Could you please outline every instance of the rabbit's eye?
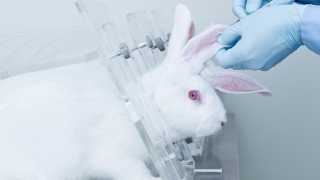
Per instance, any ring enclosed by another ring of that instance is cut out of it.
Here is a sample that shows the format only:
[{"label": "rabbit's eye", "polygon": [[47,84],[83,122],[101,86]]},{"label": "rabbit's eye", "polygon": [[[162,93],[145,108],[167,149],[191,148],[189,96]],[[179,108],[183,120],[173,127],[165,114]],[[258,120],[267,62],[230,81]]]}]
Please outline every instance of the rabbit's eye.
[{"label": "rabbit's eye", "polygon": [[192,100],[199,101],[200,103],[201,99],[201,95],[200,92],[196,90],[193,90],[189,92],[189,98]]}]

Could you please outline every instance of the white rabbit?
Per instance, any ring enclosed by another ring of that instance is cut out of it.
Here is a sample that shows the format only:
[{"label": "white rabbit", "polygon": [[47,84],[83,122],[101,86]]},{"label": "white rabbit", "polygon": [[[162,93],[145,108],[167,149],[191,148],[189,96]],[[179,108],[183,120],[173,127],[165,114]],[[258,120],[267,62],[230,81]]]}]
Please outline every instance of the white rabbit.
[{"label": "white rabbit", "polygon": [[[103,179],[112,178],[116,180],[142,180],[161,179],[152,176],[144,162],[148,157],[148,153],[126,109],[114,84],[107,71],[96,62],[90,62],[16,76],[0,82],[0,180],[58,180]],[[225,26],[220,25],[214,26],[198,36],[193,37],[194,29],[188,9],[183,5],[179,5],[176,10],[174,26],[168,50],[168,54],[163,64],[143,77],[144,82],[150,93],[150,98],[154,100],[161,114],[164,118],[171,140],[175,141],[192,136],[206,136],[217,133],[226,122],[225,110],[214,89],[230,92],[271,92],[248,77],[234,71],[219,69],[203,71],[203,75],[199,75],[205,67],[205,63],[221,47],[215,42]]]}]

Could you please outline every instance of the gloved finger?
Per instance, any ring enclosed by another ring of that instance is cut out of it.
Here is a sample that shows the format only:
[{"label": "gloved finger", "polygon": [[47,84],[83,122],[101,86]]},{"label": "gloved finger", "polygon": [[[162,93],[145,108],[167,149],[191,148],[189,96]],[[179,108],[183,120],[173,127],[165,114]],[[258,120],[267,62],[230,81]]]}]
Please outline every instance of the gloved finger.
[{"label": "gloved finger", "polygon": [[218,43],[229,47],[237,43],[241,37],[241,34],[242,22],[240,21],[230,26],[224,30],[218,39]]},{"label": "gloved finger", "polygon": [[266,5],[267,5],[273,1],[274,0],[263,0],[262,3],[261,8],[265,6]]},{"label": "gloved finger", "polygon": [[238,63],[235,63],[233,67],[234,70],[245,70],[249,69],[247,66],[247,62],[242,62]]},{"label": "gloved finger", "polygon": [[278,56],[275,58],[274,58],[266,63],[262,68],[259,69],[263,71],[267,71],[269,70],[284,60],[288,55],[284,54],[285,55]]},{"label": "gloved finger", "polygon": [[234,59],[232,54],[233,52],[232,47],[231,49],[225,48],[220,49],[215,55],[215,58],[218,62],[222,68],[228,69],[229,68],[233,68],[234,66],[235,59]]},{"label": "gloved finger", "polygon": [[262,68],[259,69],[262,71],[268,71],[269,70],[279,63],[280,62],[270,62],[266,63]]},{"label": "gloved finger", "polygon": [[246,10],[247,14],[250,14],[254,12],[260,8],[261,8],[262,4],[262,0],[247,0],[246,6]]},{"label": "gloved finger", "polygon": [[276,5],[290,5],[295,1],[293,0],[275,0],[271,5],[271,6]]},{"label": "gloved finger", "polygon": [[246,10],[245,6],[246,8],[246,0],[233,0],[232,10],[235,16],[236,16],[240,19],[245,18],[243,17],[247,16]]}]

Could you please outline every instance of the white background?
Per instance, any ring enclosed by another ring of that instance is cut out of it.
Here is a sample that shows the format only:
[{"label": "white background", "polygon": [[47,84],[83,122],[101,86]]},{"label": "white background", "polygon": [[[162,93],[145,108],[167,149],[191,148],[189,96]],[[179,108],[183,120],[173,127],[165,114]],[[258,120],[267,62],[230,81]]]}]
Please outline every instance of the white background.
[{"label": "white background", "polygon": [[[241,180],[320,180],[320,119],[319,115],[320,89],[320,57],[310,51],[306,47],[302,47],[277,66],[268,72],[252,71],[243,71],[273,91],[273,97],[264,97],[256,94],[244,95],[226,95],[226,107],[228,111],[236,114],[237,125],[240,169]],[[74,5],[74,0],[0,0],[0,35],[17,32],[60,28],[77,25],[84,25]],[[176,5],[181,2],[189,7],[198,33],[211,22],[229,25],[237,20],[231,11],[232,0],[111,0],[104,0],[110,4],[121,27],[126,27],[125,15],[130,12],[144,10],[165,9],[172,16]]]}]

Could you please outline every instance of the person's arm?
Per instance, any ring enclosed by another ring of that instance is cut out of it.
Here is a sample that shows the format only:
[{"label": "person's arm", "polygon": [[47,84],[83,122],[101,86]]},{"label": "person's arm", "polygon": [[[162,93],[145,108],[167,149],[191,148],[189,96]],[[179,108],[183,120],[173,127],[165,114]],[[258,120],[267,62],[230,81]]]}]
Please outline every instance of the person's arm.
[{"label": "person's arm", "polygon": [[320,6],[308,6],[304,11],[304,12],[301,19],[301,34],[302,40],[306,47],[310,49],[312,51],[320,55]]},{"label": "person's arm", "polygon": [[296,2],[298,4],[307,5],[305,4],[320,5],[320,0],[233,0],[233,2],[232,9],[234,14],[240,19],[241,19],[250,14],[251,14],[265,5],[275,6],[276,5],[290,5],[294,2]]},{"label": "person's arm", "polygon": [[296,3],[301,4],[309,4],[316,5],[320,5],[320,0],[295,0]]},{"label": "person's arm", "polygon": [[[275,1],[269,0],[233,0],[232,9],[234,14],[240,19],[244,18],[245,17],[248,15],[253,13],[262,7],[266,5],[272,5],[270,6],[279,5],[290,5],[296,0],[273,0]],[[307,0],[299,0],[302,1],[309,1]]]},{"label": "person's arm", "polygon": [[[218,39],[218,43],[227,46],[219,50],[215,55],[216,60],[217,60],[222,68],[230,68],[238,70],[242,69],[259,70],[267,71],[276,65],[304,44],[301,34],[301,20],[305,10],[308,5],[278,5],[260,9],[254,13],[245,17],[238,22],[226,28]],[[310,38],[314,38],[314,36],[310,36]]]}]

